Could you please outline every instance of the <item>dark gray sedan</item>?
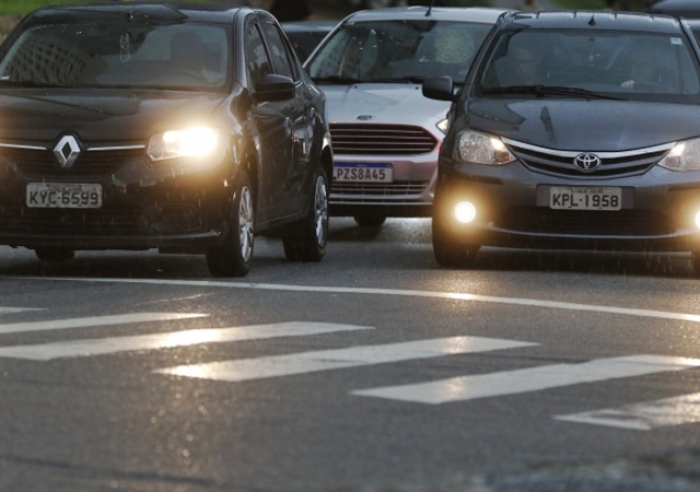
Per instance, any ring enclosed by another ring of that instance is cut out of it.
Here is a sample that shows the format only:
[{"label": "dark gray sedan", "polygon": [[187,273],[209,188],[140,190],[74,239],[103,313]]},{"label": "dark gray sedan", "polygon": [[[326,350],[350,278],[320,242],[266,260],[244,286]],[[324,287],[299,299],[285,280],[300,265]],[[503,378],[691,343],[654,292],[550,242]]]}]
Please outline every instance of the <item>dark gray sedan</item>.
[{"label": "dark gray sedan", "polygon": [[450,125],[441,151],[433,219],[433,247],[441,265],[469,267],[481,245],[509,247],[611,249],[646,251],[691,251],[694,265],[700,271],[700,68],[697,45],[686,22],[667,16],[597,12],[553,12],[549,13],[506,15],[493,31],[467,79],[464,90],[454,98],[452,82],[448,77],[425,81],[422,91],[430,97],[455,101],[450,112]]}]

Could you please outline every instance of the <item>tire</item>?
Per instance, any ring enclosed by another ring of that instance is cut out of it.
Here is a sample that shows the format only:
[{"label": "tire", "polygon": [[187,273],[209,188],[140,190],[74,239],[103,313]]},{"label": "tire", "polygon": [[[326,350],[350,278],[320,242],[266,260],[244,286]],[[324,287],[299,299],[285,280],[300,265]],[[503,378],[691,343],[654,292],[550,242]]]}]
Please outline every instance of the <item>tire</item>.
[{"label": "tire", "polygon": [[700,275],[700,250],[696,250],[691,252],[691,257],[692,265],[696,273],[696,274]]},{"label": "tire", "polygon": [[328,235],[329,216],[328,211],[328,181],[324,170],[320,166],[314,180],[314,191],[307,217],[298,224],[302,235],[284,237],[283,242],[285,255],[289,261],[316,262],[320,261],[325,254]]},{"label": "tire", "polygon": [[39,248],[35,249],[35,253],[39,260],[43,261],[54,262],[59,262],[71,260],[74,257],[75,253],[73,250],[62,248]]},{"label": "tire", "polygon": [[210,249],[206,256],[208,268],[211,275],[215,277],[242,277],[248,274],[251,268],[254,245],[254,199],[250,180],[247,173],[242,169],[235,189],[232,204],[232,211],[229,228],[224,243],[220,246]]},{"label": "tire", "polygon": [[385,223],[386,217],[385,215],[377,213],[373,213],[364,213],[356,215],[353,217],[355,221],[359,226],[364,227],[379,227]]},{"label": "tire", "polygon": [[465,269],[470,268],[474,263],[480,247],[479,245],[463,244],[458,241],[450,230],[441,207],[434,205],[433,211],[432,228],[432,240],[434,256],[439,264],[444,267],[450,268]]}]

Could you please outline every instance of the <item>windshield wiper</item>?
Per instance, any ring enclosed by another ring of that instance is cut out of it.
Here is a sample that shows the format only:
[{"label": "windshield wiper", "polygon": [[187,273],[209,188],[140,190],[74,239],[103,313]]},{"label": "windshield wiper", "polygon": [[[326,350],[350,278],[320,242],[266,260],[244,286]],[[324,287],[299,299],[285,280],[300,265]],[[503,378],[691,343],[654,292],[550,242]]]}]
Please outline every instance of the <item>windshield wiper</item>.
[{"label": "windshield wiper", "polygon": [[367,82],[367,81],[349,77],[333,76],[329,76],[325,77],[321,77],[313,79],[315,83],[322,84],[333,84],[342,85],[360,83]]},{"label": "windshield wiper", "polygon": [[624,98],[599,93],[584,89],[571,87],[561,86],[533,85],[520,85],[516,86],[510,86],[486,89],[482,90],[484,94],[531,94],[539,97],[551,95],[556,96],[570,96],[587,98],[606,99],[611,99],[618,100]]}]

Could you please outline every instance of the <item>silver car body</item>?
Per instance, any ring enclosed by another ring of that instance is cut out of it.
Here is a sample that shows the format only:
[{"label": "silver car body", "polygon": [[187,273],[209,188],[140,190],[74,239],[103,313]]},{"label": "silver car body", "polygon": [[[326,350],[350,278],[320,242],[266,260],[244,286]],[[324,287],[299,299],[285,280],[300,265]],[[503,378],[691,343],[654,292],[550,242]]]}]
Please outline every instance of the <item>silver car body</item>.
[{"label": "silver car body", "polygon": [[[479,46],[504,10],[484,8],[432,8],[428,14],[428,7],[409,7],[373,10],[355,13],[345,18],[312,54],[304,66],[326,94],[334,153],[334,174],[330,198],[331,215],[353,216],[362,225],[379,225],[388,216],[418,217],[430,215],[436,178],[437,160],[444,133],[449,103],[425,98],[420,91],[422,78],[429,76],[450,75],[458,81],[464,79]],[[439,27],[427,29],[414,37],[407,36],[398,44],[400,26],[420,26],[432,23]],[[339,60],[352,52],[352,43],[357,43],[361,59],[352,60],[356,71],[349,76],[344,71],[348,64]],[[435,38],[453,36],[456,41],[441,48]],[[353,30],[364,32],[371,30],[379,34],[369,39],[352,34]],[[398,42],[395,48],[389,42]]]}]

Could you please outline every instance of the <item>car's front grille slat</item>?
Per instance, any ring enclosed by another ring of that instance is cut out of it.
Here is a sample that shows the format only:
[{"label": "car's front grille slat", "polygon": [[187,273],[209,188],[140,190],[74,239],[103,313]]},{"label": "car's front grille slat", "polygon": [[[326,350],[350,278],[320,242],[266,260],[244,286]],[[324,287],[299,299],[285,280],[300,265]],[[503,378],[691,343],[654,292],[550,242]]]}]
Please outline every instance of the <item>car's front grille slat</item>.
[{"label": "car's front grille slat", "polygon": [[673,233],[677,228],[674,222],[662,214],[654,211],[636,209],[612,211],[594,211],[554,210],[544,207],[513,207],[500,214],[494,222],[494,226],[501,229],[518,232],[580,236],[588,235],[601,236],[634,237],[667,235]]},{"label": "car's front grille slat", "polygon": [[438,144],[437,139],[426,130],[420,127],[401,125],[371,124],[331,124],[330,128],[333,145],[334,153],[352,155],[413,155],[432,153]]},{"label": "car's front grille slat", "polygon": [[535,172],[569,178],[598,179],[631,176],[645,173],[653,166],[662,159],[668,150],[664,148],[640,149],[636,151],[609,153],[602,152],[601,165],[593,170],[584,171],[574,165],[574,158],[577,154],[572,152],[567,153],[555,150],[532,146],[509,140],[507,144],[512,153],[529,169]]},{"label": "car's front grille slat", "polygon": [[56,158],[51,150],[43,150],[20,148],[0,148],[0,159],[13,166],[24,175],[44,178],[49,177],[82,177],[105,176],[113,174],[125,163],[132,160],[143,158],[144,154],[144,148],[119,149],[92,151],[83,151],[72,166],[66,169],[60,167]]}]

